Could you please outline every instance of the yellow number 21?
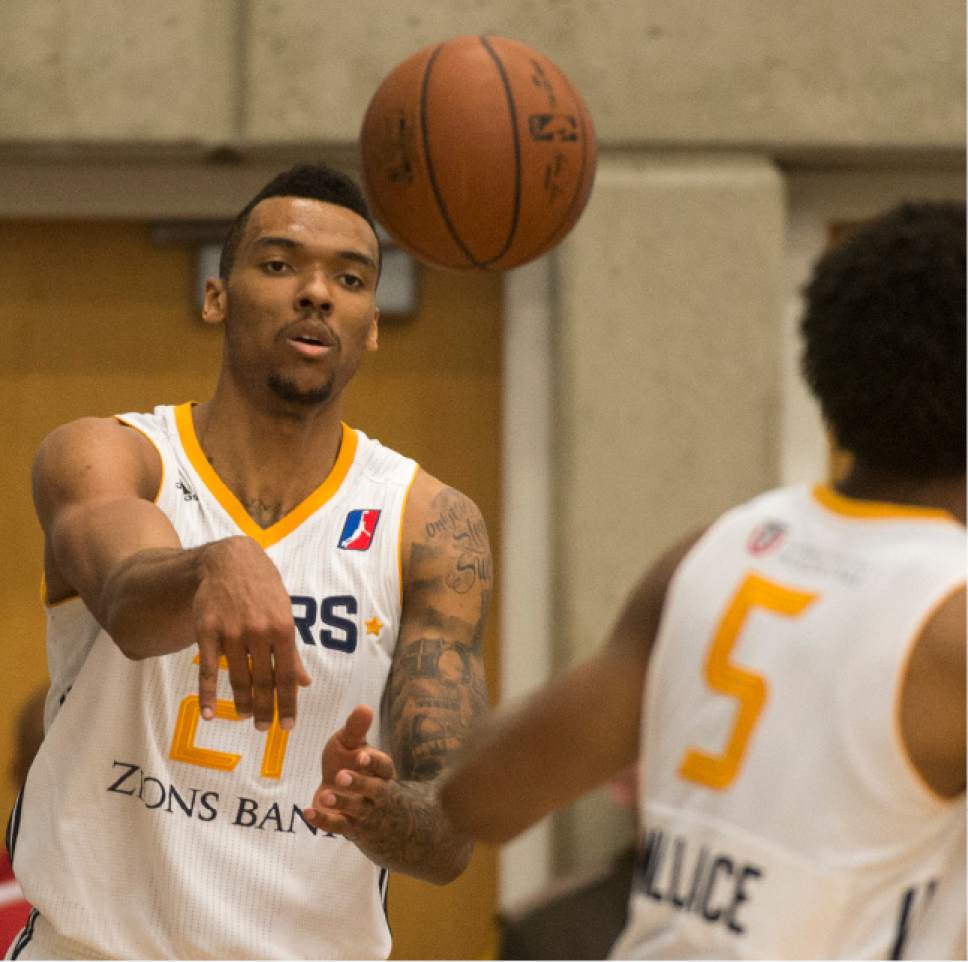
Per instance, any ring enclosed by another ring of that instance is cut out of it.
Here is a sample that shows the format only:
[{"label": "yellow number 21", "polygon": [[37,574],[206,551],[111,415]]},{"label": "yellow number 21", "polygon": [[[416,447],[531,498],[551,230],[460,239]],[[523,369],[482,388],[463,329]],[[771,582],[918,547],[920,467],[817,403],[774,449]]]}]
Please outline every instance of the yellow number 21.
[{"label": "yellow number 21", "polygon": [[704,668],[704,677],[710,690],[737,699],[738,709],[733,726],[723,753],[715,755],[691,746],[683,756],[678,772],[681,777],[716,790],[726,789],[737,777],[753,731],[765,702],[768,686],[763,676],[733,663],[730,656],[748,617],[755,607],[786,617],[798,617],[816,599],[817,595],[788,588],[750,572],[744,579],[726,607],[708,650]]}]

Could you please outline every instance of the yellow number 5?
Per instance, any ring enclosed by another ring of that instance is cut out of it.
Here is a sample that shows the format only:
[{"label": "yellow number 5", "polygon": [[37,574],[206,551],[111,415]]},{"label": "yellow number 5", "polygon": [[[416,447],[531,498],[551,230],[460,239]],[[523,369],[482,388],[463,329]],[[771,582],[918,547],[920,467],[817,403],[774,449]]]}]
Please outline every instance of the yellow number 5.
[{"label": "yellow number 5", "polygon": [[797,617],[816,599],[817,595],[788,588],[751,573],[747,575],[731,599],[720,621],[709,648],[704,668],[704,676],[710,689],[736,699],[738,703],[736,718],[724,751],[717,756],[691,746],[683,756],[678,773],[683,778],[716,790],[726,789],[737,777],[753,731],[766,699],[768,686],[766,680],[759,674],[741,667],[730,661],[732,651],[752,609],[759,608],[786,617]]}]

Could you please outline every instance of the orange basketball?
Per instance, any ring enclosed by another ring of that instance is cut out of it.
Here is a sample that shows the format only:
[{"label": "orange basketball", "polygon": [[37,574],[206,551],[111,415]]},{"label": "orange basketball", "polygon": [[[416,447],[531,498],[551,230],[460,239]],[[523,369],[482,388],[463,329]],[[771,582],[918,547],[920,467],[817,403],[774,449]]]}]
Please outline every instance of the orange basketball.
[{"label": "orange basketball", "polygon": [[373,213],[397,243],[422,261],[445,268],[467,270],[501,270],[518,266],[541,255],[562,240],[580,216],[592,189],[597,153],[592,120],[578,92],[551,60],[520,42],[496,36],[462,36],[417,52],[397,67],[385,79],[370,101],[361,130],[363,182]]}]

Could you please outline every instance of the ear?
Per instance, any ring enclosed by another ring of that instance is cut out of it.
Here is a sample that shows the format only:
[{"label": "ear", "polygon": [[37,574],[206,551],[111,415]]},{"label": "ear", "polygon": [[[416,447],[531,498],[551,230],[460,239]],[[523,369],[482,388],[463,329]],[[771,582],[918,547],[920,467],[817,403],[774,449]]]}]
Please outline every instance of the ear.
[{"label": "ear", "polygon": [[224,323],[226,314],[227,294],[225,282],[219,278],[207,278],[205,285],[205,290],[202,311],[202,319],[206,324],[219,325]]},{"label": "ear", "polygon": [[374,352],[378,350],[378,324],[380,312],[378,308],[374,308],[373,314],[365,343],[365,347],[367,351]]}]

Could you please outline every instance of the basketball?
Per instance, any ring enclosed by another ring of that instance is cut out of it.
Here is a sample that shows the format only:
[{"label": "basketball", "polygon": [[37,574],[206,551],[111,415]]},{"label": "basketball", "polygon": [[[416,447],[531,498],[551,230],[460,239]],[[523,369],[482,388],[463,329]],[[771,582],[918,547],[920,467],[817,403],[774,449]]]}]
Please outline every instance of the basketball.
[{"label": "basketball", "polygon": [[589,197],[595,172],[597,150],[591,117],[578,92],[554,62],[521,42],[494,36],[461,36],[419,51],[395,68],[384,80],[369,103],[361,129],[363,183],[373,214],[395,241],[419,260],[440,267],[459,270],[505,270],[533,260],[560,242],[577,221]]}]

